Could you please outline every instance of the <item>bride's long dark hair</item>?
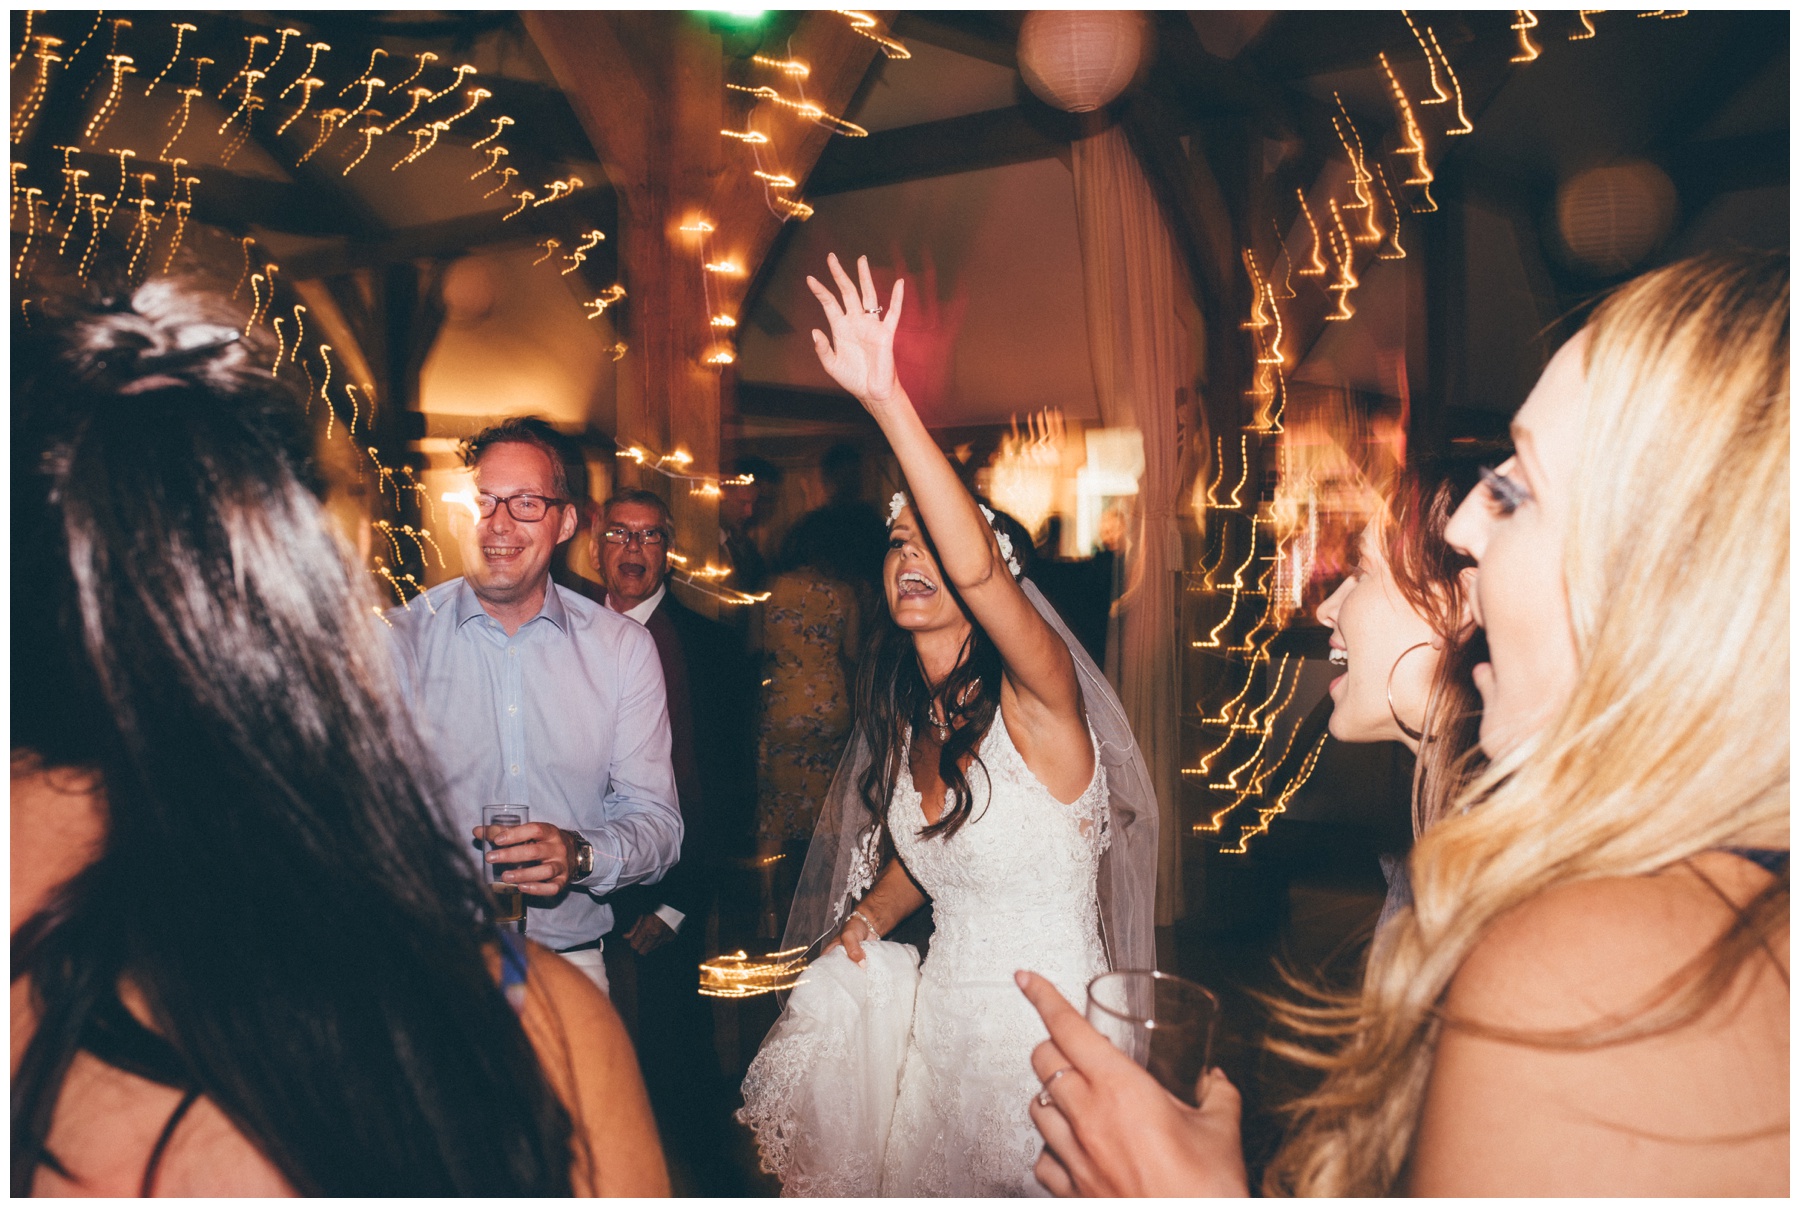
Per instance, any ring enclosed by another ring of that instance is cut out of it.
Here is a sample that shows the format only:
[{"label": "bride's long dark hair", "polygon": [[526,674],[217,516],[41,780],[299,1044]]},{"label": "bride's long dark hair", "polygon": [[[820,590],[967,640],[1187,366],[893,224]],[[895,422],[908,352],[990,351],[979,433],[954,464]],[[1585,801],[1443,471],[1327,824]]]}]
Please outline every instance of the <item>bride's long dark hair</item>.
[{"label": "bride's long dark hair", "polygon": [[[78,1051],[184,1092],[146,1166],[140,1192],[153,1192],[156,1167],[184,1111],[203,1095],[304,1195],[570,1195],[573,1126],[492,974],[482,945],[496,941],[470,863],[446,835],[416,770],[426,766],[420,741],[399,711],[369,592],[323,516],[298,397],[253,364],[232,330],[197,317],[194,300],[161,280],[101,312],[13,323],[12,737],[14,774],[42,769],[95,791],[104,803],[107,830],[99,854],[13,935],[12,979],[28,978],[37,1026],[12,1080],[12,1193],[28,1195],[40,1165],[67,1174],[47,1143],[59,1096]],[[152,1021],[146,1029],[120,1004],[122,984],[139,995]]]},{"label": "bride's long dark hair", "polygon": [[[942,701],[945,723],[953,727],[939,754],[938,773],[950,793],[950,802],[937,821],[922,829],[922,836],[948,838],[970,820],[974,796],[961,760],[973,754],[969,770],[988,774],[977,753],[998,711],[1003,664],[998,649],[947,582],[945,586],[971,626],[954,668],[941,684],[930,685],[921,669],[911,633],[898,625],[884,602],[877,630],[858,668],[855,693],[857,721],[871,747],[872,759],[856,785],[866,807],[885,824],[909,728],[915,733],[932,724],[933,699]],[[936,548],[921,524],[920,533],[936,559]]]}]

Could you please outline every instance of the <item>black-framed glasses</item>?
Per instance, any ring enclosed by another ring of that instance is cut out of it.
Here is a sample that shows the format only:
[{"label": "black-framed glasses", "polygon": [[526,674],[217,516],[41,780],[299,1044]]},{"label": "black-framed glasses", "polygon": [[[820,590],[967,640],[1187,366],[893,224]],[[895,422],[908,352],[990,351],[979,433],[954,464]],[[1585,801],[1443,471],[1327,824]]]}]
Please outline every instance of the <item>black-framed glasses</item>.
[{"label": "black-framed glasses", "polygon": [[509,515],[516,521],[529,523],[540,521],[545,517],[550,507],[564,502],[558,498],[526,493],[502,497],[482,493],[477,495],[477,504],[481,518],[490,518],[499,506],[504,504]]},{"label": "black-framed glasses", "polygon": [[607,542],[615,545],[628,546],[634,542],[644,549],[660,548],[668,542],[667,534],[661,529],[634,530],[619,526],[612,526],[603,530],[601,535]]}]

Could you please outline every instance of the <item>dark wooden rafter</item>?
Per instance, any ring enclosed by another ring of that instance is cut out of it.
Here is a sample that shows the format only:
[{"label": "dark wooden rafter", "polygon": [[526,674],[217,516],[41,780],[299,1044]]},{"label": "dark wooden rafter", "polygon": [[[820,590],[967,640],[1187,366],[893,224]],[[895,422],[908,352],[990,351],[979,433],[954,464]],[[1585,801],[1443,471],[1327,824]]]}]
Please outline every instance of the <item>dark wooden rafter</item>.
[{"label": "dark wooden rafter", "polygon": [[1066,155],[1067,147],[1080,126],[1075,116],[1036,105],[1008,107],[872,133],[868,138],[837,140],[822,157],[807,192],[819,196]]},{"label": "dark wooden rafter", "polygon": [[369,242],[350,240],[339,246],[291,255],[283,260],[283,270],[297,279],[333,276],[359,266],[372,266],[424,259],[450,259],[474,249],[493,249],[534,244],[551,235],[562,241],[559,253],[567,253],[571,230],[601,229],[607,236],[575,271],[598,290],[617,281],[617,202],[610,190],[596,190],[592,196],[580,195],[547,210],[526,209],[517,219],[504,224],[490,211],[389,231]]}]

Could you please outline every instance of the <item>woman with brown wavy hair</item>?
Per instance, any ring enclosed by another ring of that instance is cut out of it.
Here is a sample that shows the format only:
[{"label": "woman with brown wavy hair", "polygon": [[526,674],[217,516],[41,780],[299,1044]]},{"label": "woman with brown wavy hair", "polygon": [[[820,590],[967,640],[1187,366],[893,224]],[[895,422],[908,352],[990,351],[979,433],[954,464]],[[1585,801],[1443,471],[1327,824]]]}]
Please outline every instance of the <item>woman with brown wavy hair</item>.
[{"label": "woman with brown wavy hair", "polygon": [[1474,562],[1448,543],[1444,534],[1452,513],[1478,482],[1479,464],[1472,456],[1424,458],[1400,473],[1360,537],[1352,571],[1316,610],[1317,619],[1331,631],[1331,661],[1346,668],[1327,690],[1335,702],[1328,730],[1338,741],[1358,743],[1392,741],[1404,744],[1418,759],[1413,798],[1414,837],[1448,811],[1458,789],[1468,782],[1481,708],[1469,674],[1481,650],[1469,606]]},{"label": "woman with brown wavy hair", "polygon": [[[1788,1190],[1788,258],[1742,251],[1692,258],[1641,277],[1601,304],[1586,329],[1555,356],[1513,424],[1516,451],[1456,513],[1448,538],[1477,561],[1476,611],[1491,658],[1475,670],[1487,767],[1413,850],[1414,903],[1384,928],[1358,999],[1334,1018],[1311,1016],[1322,1086],[1295,1106],[1296,1126],[1263,1180],[1267,1192],[1322,1195],[1490,1194],[1782,1195]],[[1237,1093],[1217,1070],[1206,1075],[1202,1108],[1188,1110],[1104,1041],[1036,977],[1020,976],[1053,1037],[1033,1054],[1041,1077],[1068,1068],[1033,1114],[1049,1145],[1038,1175],[1053,1191],[1098,1194],[1244,1194]]]}]

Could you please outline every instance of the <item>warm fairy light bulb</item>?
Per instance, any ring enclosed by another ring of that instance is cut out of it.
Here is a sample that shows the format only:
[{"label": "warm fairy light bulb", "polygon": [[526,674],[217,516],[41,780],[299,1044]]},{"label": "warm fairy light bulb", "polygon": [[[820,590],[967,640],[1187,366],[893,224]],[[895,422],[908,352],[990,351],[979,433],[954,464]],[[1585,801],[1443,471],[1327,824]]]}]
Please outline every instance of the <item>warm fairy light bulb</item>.
[{"label": "warm fairy light bulb", "polygon": [[759,169],[751,171],[753,176],[766,182],[772,187],[780,189],[789,189],[797,187],[797,182],[789,175],[778,173],[769,173]]},{"label": "warm fairy light bulb", "polygon": [[1221,643],[1221,633],[1235,615],[1240,594],[1240,588],[1231,588],[1231,601],[1225,616],[1213,627],[1206,640],[1196,640],[1191,643],[1193,648],[1218,648]]},{"label": "warm fairy light bulb", "polygon": [[728,129],[722,129],[720,133],[726,137],[741,141],[747,144],[763,145],[771,142],[765,134],[755,130],[743,131],[736,131]]},{"label": "warm fairy light bulb", "polygon": [[1298,276],[1324,276],[1329,269],[1322,255],[1322,247],[1323,241],[1320,230],[1307,202],[1304,190],[1296,187],[1296,193],[1302,214],[1305,218],[1313,237],[1313,244],[1310,261],[1307,267],[1295,270]]},{"label": "warm fairy light bulb", "polygon": [[626,291],[622,285],[615,284],[602,292],[599,296],[584,305],[592,310],[586,317],[591,320],[599,318],[607,308],[615,304],[627,296]]},{"label": "warm fairy light bulb", "polygon": [[1446,56],[1444,56],[1433,29],[1427,25],[1426,32],[1438,54],[1443,67],[1452,87],[1459,126],[1446,131],[1447,135],[1455,136],[1473,133],[1473,126],[1464,110],[1464,101],[1460,83]]},{"label": "warm fairy light bulb", "polygon": [[771,68],[798,79],[804,79],[809,76],[810,70],[807,64],[799,60],[793,59],[781,60],[758,54],[752,56],[752,63]]},{"label": "warm fairy light bulb", "polygon": [[714,328],[728,329],[737,327],[737,321],[729,315],[713,315],[709,321],[710,326]]},{"label": "warm fairy light bulb", "polygon": [[743,271],[742,266],[733,261],[725,260],[724,261],[708,262],[703,267],[705,271],[725,275],[741,275]]},{"label": "warm fairy light bulb", "polygon": [[852,28],[855,32],[876,42],[886,56],[892,59],[908,59],[912,56],[904,45],[873,31],[877,28],[878,23],[875,17],[869,13],[852,10],[836,10],[842,15],[849,19]]},{"label": "warm fairy light bulb", "polygon": [[[309,55],[308,63],[296,79],[279,93],[278,99],[285,99],[292,88],[303,86],[306,81],[313,78],[312,73],[317,64],[320,53],[331,51],[330,45],[322,41],[307,44]],[[322,86],[323,81],[315,80],[315,86]]]},{"label": "warm fairy light bulb", "polygon": [[516,124],[512,117],[505,115],[499,115],[492,119],[494,129],[486,136],[470,144],[470,150],[479,150],[487,144],[496,140],[506,127]]},{"label": "warm fairy light bulb", "polygon": [[705,363],[710,365],[721,366],[729,365],[735,362],[735,355],[728,350],[721,348],[715,350],[705,357]]},{"label": "warm fairy light bulb", "polygon": [[1321,752],[1330,735],[1328,731],[1322,734],[1303,762],[1294,779],[1287,785],[1269,808],[1259,810],[1259,823],[1241,832],[1237,847],[1220,849],[1222,854],[1246,854],[1248,840],[1252,837],[1266,832],[1270,821],[1275,815],[1285,812],[1289,803],[1306,783],[1315,769]]},{"label": "warm fairy light bulb", "polygon": [[364,84],[371,76],[379,58],[387,56],[388,52],[384,48],[377,46],[371,50],[369,61],[363,72],[355,79],[348,84],[337,94],[341,97],[348,95],[353,89]]},{"label": "warm fairy light bulb", "polygon": [[716,229],[710,222],[703,220],[697,220],[688,224],[682,225],[679,229],[682,233],[699,234],[711,233]]},{"label": "warm fairy light bulb", "polygon": [[1578,10],[1577,17],[1582,27],[1579,31],[1571,32],[1568,36],[1568,40],[1587,40],[1595,37],[1597,31],[1591,20],[1592,16],[1600,14],[1606,10]]},{"label": "warm fairy light bulb", "polygon": [[1387,247],[1377,250],[1377,259],[1394,260],[1406,258],[1407,253],[1400,243],[1399,236],[1401,221],[1399,208],[1383,166],[1378,163],[1376,167],[1376,174],[1388,201],[1392,215],[1392,226]]},{"label": "warm fairy light bulb", "polygon": [[[389,92],[397,92],[413,84],[423,72],[427,63],[436,61],[438,57],[434,52],[422,51],[416,57],[416,65],[413,73],[389,88]],[[426,88],[426,94],[429,95],[430,90]]]},{"label": "warm fairy light bulb", "polygon": [[1434,92],[1434,97],[1421,100],[1421,105],[1431,105],[1445,103],[1452,99],[1450,94],[1445,92],[1438,76],[1438,64],[1431,47],[1407,11],[1402,10],[1402,15],[1418,43],[1426,59],[1430,83]]},{"label": "warm fairy light bulb", "polygon": [[1526,63],[1536,60],[1542,52],[1531,40],[1529,31],[1539,25],[1538,19],[1531,10],[1515,10],[1518,19],[1508,27],[1517,32],[1519,40],[1519,52],[1510,58],[1511,63]]},{"label": "warm fairy light bulb", "polygon": [[180,59],[183,39],[186,33],[198,32],[198,26],[185,22],[171,23],[176,35],[174,51],[168,63],[147,87],[144,95],[148,97],[154,89],[168,74]]}]

